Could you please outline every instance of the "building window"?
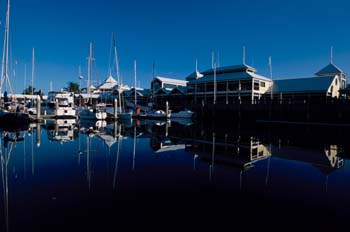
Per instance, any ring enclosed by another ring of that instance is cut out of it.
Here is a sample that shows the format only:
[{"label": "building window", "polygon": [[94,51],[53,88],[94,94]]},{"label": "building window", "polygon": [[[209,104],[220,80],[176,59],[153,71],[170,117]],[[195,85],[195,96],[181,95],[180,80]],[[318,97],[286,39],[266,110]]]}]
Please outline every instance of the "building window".
[{"label": "building window", "polygon": [[259,91],[259,82],[254,82],[254,90]]},{"label": "building window", "polygon": [[336,87],[338,84],[338,79],[336,77],[335,82]]},{"label": "building window", "polygon": [[171,88],[172,89],[177,87],[177,85],[165,83],[163,84],[163,88]]},{"label": "building window", "polygon": [[205,84],[198,84],[197,87],[197,92],[205,92]]},{"label": "building window", "polygon": [[195,86],[193,85],[189,85],[187,89],[188,93],[193,93],[195,89]]},{"label": "building window", "polygon": [[226,83],[218,83],[217,86],[217,91],[226,91]]},{"label": "building window", "polygon": [[213,92],[214,90],[214,85],[212,84],[207,84],[207,86],[206,91],[209,92]]},{"label": "building window", "polygon": [[265,87],[265,82],[260,82],[260,86],[263,87]]},{"label": "building window", "polygon": [[228,90],[231,91],[238,91],[239,87],[239,83],[237,82],[229,82],[228,85]]},{"label": "building window", "polygon": [[251,90],[252,88],[252,82],[250,81],[242,81],[241,84],[241,90]]}]

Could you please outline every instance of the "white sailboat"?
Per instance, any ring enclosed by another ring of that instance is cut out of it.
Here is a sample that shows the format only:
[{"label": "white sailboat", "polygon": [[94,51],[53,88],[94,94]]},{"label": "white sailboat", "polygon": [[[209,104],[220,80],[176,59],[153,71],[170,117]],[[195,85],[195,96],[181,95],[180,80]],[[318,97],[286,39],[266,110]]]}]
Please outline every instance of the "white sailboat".
[{"label": "white sailboat", "polygon": [[25,108],[23,104],[21,105],[14,101],[10,101],[7,90],[8,85],[12,93],[11,84],[9,78],[9,46],[10,12],[10,0],[8,0],[7,3],[6,22],[5,27],[4,40],[4,44],[2,62],[2,70],[0,88],[0,93],[2,93],[4,83],[5,85],[5,89],[3,97],[4,103],[0,107],[0,123],[5,125],[9,124],[16,125],[25,124],[30,122],[29,113],[25,112]]},{"label": "white sailboat", "polygon": [[[82,109],[79,113],[79,115],[80,119],[93,120],[105,120],[107,117],[106,106],[107,105],[103,103],[99,103],[94,106],[89,106]],[[93,54],[92,43],[90,43],[90,53],[88,59],[88,85],[87,89],[89,100],[90,102],[91,98],[91,88],[90,90],[91,84],[91,74],[92,66]]]},{"label": "white sailboat", "polygon": [[101,103],[97,104],[94,107],[86,108],[81,111],[79,115],[80,119],[95,120],[104,120],[107,118],[106,105],[107,104]]},{"label": "white sailboat", "polygon": [[[133,113],[132,111],[126,112],[122,108],[121,88],[120,76],[118,59],[117,52],[116,43],[114,38],[113,37],[114,47],[114,54],[115,58],[117,75],[118,83],[118,92],[119,106],[117,112],[117,116],[119,120],[131,120]],[[135,68],[136,70],[136,65]],[[136,71],[135,72],[136,74]]]}]

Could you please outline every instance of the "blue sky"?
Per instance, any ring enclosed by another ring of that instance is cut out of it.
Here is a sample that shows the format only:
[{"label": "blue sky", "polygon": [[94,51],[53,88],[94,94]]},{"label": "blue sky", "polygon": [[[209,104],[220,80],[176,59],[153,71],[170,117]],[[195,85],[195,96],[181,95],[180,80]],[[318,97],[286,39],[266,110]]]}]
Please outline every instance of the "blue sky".
[{"label": "blue sky", "polygon": [[[166,1],[153,0],[143,1],[129,1],[107,0],[92,1],[72,0],[11,0],[11,50],[12,64],[16,59],[16,76],[11,78],[14,87],[18,92],[24,89],[24,64],[27,64],[27,81],[26,85],[30,84],[31,70],[31,49],[35,48],[36,68],[34,86],[47,92],[52,81],[54,90],[65,86],[68,81],[78,82],[78,65],[82,66],[83,76],[87,79],[87,58],[89,51],[89,42],[93,42],[97,68],[93,78],[102,81],[108,76],[111,44],[111,33],[115,32],[118,48],[121,74],[124,82],[133,86],[133,60],[137,59],[137,77],[142,87],[148,87],[152,76],[152,63],[156,61],[157,75],[182,79],[194,70],[196,57],[199,63],[199,70],[209,69],[211,65],[211,54],[213,50],[220,53],[220,66],[242,64],[242,46],[246,46],[246,63],[257,68],[259,74],[268,75],[268,56],[272,56],[274,78],[297,77],[310,76],[329,63],[330,46],[334,46],[334,62],[344,70],[349,73],[350,44],[349,15],[350,3],[344,0],[324,1],[303,0],[285,1],[259,1],[227,0],[205,1],[186,0]],[[0,0],[0,17],[2,22],[0,35],[3,40],[3,27],[5,20],[5,0]],[[82,86],[87,85],[83,80]]]}]

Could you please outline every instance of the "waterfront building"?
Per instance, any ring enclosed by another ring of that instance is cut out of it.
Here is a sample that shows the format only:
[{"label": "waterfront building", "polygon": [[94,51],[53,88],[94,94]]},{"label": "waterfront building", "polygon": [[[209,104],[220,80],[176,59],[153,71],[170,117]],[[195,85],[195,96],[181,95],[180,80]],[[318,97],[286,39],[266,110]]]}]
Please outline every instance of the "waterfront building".
[{"label": "waterfront building", "polygon": [[118,84],[116,80],[110,75],[102,84],[97,87],[97,90],[103,93],[110,93],[108,94],[112,93],[113,89],[117,86],[118,86]]},{"label": "waterfront building", "polygon": [[[339,93],[341,86],[341,82],[338,75],[333,76],[311,77],[306,78],[302,78],[284,79],[274,80],[274,83],[272,87],[273,100],[274,102],[291,104],[290,103],[317,102],[325,102],[329,99],[339,98]],[[270,100],[270,95],[266,94],[266,98]],[[271,90],[266,92],[269,93]]]},{"label": "waterfront building", "polygon": [[95,105],[100,102],[101,102],[101,98],[100,94],[93,94],[82,93],[78,94],[75,94],[74,97],[75,105],[81,106],[90,105]]},{"label": "waterfront building", "polygon": [[104,81],[101,85],[97,86],[97,88],[94,92],[94,93],[98,93],[101,95],[101,99],[103,102],[107,102],[110,103],[113,101],[113,97],[112,94],[115,87],[119,85],[118,84],[116,80],[111,76],[113,75],[108,75],[110,76],[106,79]]},{"label": "waterfront building", "polygon": [[155,76],[151,83],[151,89],[153,93],[156,93],[159,89],[163,89],[170,90],[170,91],[175,88],[181,86],[186,87],[187,83],[187,81],[177,79]]},{"label": "waterfront building", "polygon": [[[346,73],[344,72],[332,62],[326,66],[319,71],[313,77],[301,78],[281,79],[275,80],[271,89],[266,92],[268,93],[272,91],[273,102],[286,103],[302,103],[309,102],[316,103],[327,102],[335,99],[344,98],[344,91],[346,88],[347,80]],[[265,97],[269,99],[271,97],[267,94]]]},{"label": "waterfront building", "polygon": [[347,80],[347,76],[345,72],[341,69],[331,62],[331,63],[316,73],[314,74],[318,77],[322,77],[333,76],[338,75],[340,83],[340,89],[342,89],[346,88]]},{"label": "waterfront building", "polygon": [[151,92],[149,89],[137,88],[130,88],[132,89],[128,90],[122,92],[122,96],[125,102],[125,105],[131,107],[133,107],[135,100],[135,90],[136,92],[136,101],[137,105],[147,106],[150,101]]},{"label": "waterfront building", "polygon": [[176,79],[157,76],[155,76],[152,81],[151,84],[151,95],[153,99],[153,102],[155,105],[165,107],[165,102],[168,101],[169,93],[174,89],[179,87],[182,88],[186,88],[187,84],[187,81],[183,80]]},{"label": "waterfront building", "polygon": [[163,89],[165,88],[160,89],[155,93],[157,105],[160,106],[165,107],[167,101],[172,110],[180,110],[187,107],[188,103],[189,103],[189,99],[187,95],[187,87],[183,86],[179,86],[171,90]]},{"label": "waterfront building", "polygon": [[272,82],[269,78],[256,74],[257,70],[254,68],[245,64],[240,65],[230,66],[213,69],[213,67],[201,73],[197,72],[192,73],[185,79],[188,80],[187,89],[187,95],[189,98],[190,104],[217,104],[253,103],[257,102],[267,91],[270,87]]},{"label": "waterfront building", "polygon": [[81,89],[81,93],[89,94],[89,93],[91,94],[97,91],[97,88],[93,85],[88,85],[90,86]]}]

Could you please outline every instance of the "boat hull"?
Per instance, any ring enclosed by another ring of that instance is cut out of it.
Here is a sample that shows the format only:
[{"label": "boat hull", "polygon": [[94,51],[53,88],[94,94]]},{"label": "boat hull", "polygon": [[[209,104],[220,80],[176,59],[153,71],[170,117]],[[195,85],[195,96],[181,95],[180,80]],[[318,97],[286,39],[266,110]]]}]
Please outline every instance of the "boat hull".
[{"label": "boat hull", "polygon": [[29,114],[25,113],[13,112],[8,112],[0,111],[0,125],[14,126],[19,125],[29,124],[30,123],[30,119]]},{"label": "boat hull", "polygon": [[79,116],[81,119],[92,120],[105,120],[107,117],[107,113],[105,112],[92,112],[88,109],[84,110],[82,110],[79,115]]}]

